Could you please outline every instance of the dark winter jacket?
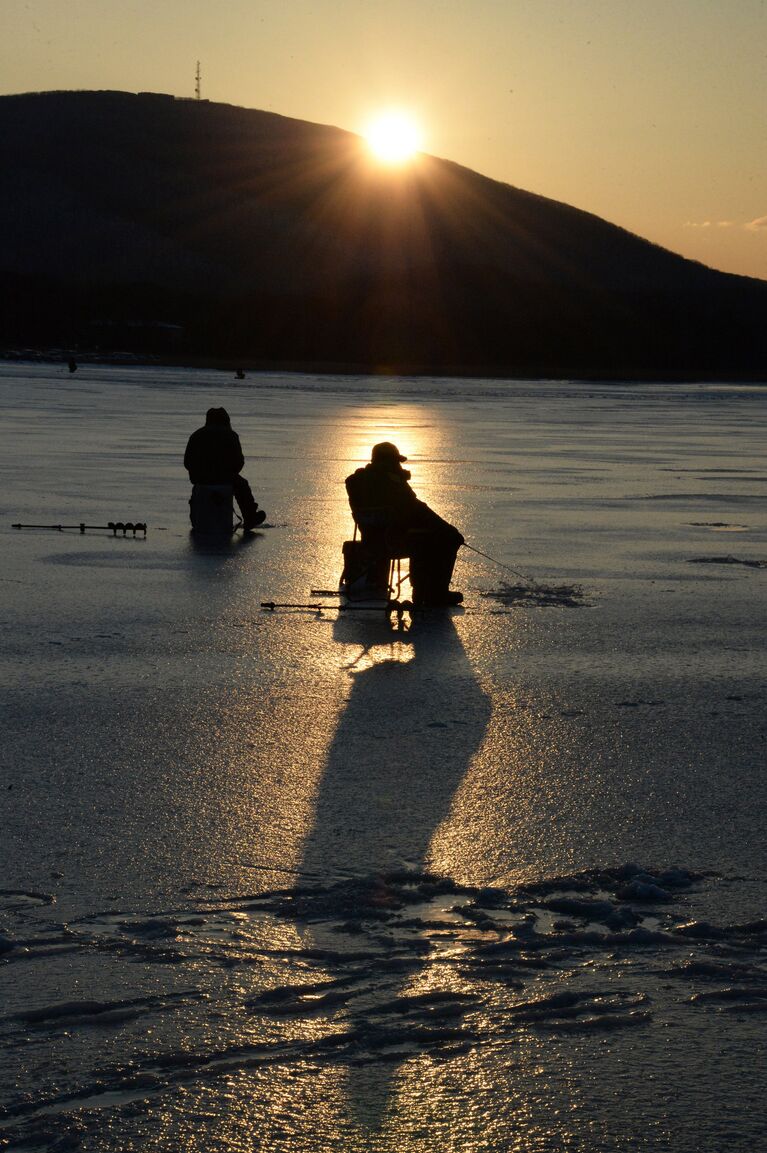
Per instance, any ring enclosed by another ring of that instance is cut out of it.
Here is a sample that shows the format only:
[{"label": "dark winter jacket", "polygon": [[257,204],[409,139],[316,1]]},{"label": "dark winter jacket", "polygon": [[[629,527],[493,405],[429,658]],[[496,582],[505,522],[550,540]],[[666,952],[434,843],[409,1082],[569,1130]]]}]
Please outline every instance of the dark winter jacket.
[{"label": "dark winter jacket", "polygon": [[426,510],[427,506],[418,499],[408,483],[410,474],[397,463],[388,462],[372,463],[357,470],[346,479],[346,487],[352,512],[355,519],[361,525],[378,523],[381,527],[408,528],[417,520],[421,510]]},{"label": "dark winter jacket", "polygon": [[383,461],[369,464],[357,470],[346,479],[346,486],[353,517],[361,530],[363,540],[382,529],[403,532],[411,530],[437,534],[454,542],[456,547],[464,542],[464,538],[458,530],[443,519],[424,502],[418,499],[408,483],[411,474],[397,462]]},{"label": "dark winter jacket", "polygon": [[229,425],[208,423],[194,432],[189,439],[184,458],[184,466],[188,470],[192,483],[207,484],[230,484],[240,472],[244,464],[244,459],[239,438]]}]

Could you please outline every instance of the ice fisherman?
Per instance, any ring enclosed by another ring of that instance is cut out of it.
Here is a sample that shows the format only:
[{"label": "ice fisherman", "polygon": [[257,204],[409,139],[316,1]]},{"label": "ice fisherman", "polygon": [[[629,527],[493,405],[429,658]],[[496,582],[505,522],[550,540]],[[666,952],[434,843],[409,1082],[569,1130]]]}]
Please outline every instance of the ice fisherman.
[{"label": "ice fisherman", "polygon": [[463,535],[418,498],[408,483],[411,474],[401,466],[407,459],[392,442],[381,442],[373,447],[369,464],[356,470],[345,482],[353,517],[360,530],[363,544],[382,545],[394,555],[410,557],[410,574],[414,604],[424,606],[447,606],[461,604],[464,594],[449,587],[458,550],[464,542]]},{"label": "ice fisherman", "polygon": [[263,523],[266,517],[265,511],[259,510],[248,481],[240,474],[245,462],[238,434],[232,429],[228,412],[222,407],[207,409],[205,425],[193,432],[188,441],[184,457],[184,465],[188,472],[192,484],[213,485],[219,484],[230,485],[243,517],[243,530],[248,531]]}]

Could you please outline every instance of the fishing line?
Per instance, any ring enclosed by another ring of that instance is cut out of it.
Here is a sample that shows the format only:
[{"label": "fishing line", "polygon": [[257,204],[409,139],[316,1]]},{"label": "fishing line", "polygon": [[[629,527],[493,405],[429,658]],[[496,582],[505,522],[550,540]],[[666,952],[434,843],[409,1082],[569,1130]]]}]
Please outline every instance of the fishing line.
[{"label": "fishing line", "polygon": [[494,564],[502,568],[530,584],[537,587],[542,587],[539,582],[504,563],[464,541],[463,547],[490,561]]}]

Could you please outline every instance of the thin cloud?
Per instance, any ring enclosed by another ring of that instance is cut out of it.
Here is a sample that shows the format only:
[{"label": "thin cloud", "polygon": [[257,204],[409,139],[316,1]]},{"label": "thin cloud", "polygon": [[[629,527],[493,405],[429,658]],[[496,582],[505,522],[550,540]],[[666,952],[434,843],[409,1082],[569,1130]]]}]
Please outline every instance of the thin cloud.
[{"label": "thin cloud", "polygon": [[688,221],[684,222],[684,227],[689,228],[707,229],[714,228],[730,228],[735,226],[735,222],[729,220],[711,221],[707,220],[702,222]]},{"label": "thin cloud", "polygon": [[763,216],[749,222],[740,224],[736,221],[728,220],[710,221],[712,220],[698,221],[684,221],[683,228],[709,230],[715,228],[720,229],[739,228],[751,231],[767,231],[767,216]]}]

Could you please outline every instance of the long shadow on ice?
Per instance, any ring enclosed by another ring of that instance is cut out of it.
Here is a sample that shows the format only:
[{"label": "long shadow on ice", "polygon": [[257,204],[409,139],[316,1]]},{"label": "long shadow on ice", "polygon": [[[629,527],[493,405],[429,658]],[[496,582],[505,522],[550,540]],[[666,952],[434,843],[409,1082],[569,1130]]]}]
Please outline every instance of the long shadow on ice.
[{"label": "long shadow on ice", "polygon": [[317,798],[313,826],[306,843],[301,868],[329,879],[341,876],[365,876],[403,867],[416,870],[423,869],[434,832],[448,814],[454,794],[484,736],[490,715],[490,701],[481,689],[449,615],[418,618],[409,632],[392,632],[385,623],[339,614],[333,637],[349,649],[350,694],[332,740]]},{"label": "long shadow on ice", "polygon": [[[314,820],[299,867],[309,883],[294,893],[294,911],[306,945],[340,992],[333,1024],[346,1024],[354,1056],[349,1067],[348,1102],[357,1122],[372,1130],[379,1126],[386,1111],[399,1065],[416,1051],[442,1044],[445,1038],[431,1028],[421,994],[435,943],[419,924],[419,906],[432,901],[442,882],[428,875],[428,857],[435,831],[449,814],[454,795],[485,735],[491,710],[449,615],[418,618],[408,633],[392,632],[379,620],[341,614],[333,638],[348,647],[350,694],[331,743],[316,802]],[[444,899],[450,903],[449,880]],[[370,1062],[378,1075],[371,1079]]]}]

